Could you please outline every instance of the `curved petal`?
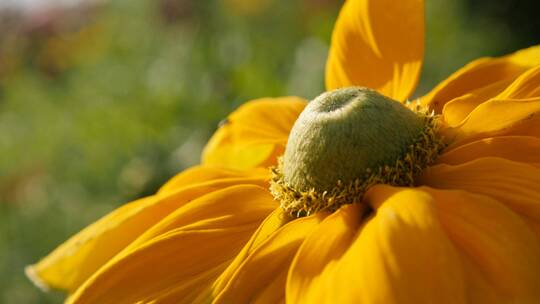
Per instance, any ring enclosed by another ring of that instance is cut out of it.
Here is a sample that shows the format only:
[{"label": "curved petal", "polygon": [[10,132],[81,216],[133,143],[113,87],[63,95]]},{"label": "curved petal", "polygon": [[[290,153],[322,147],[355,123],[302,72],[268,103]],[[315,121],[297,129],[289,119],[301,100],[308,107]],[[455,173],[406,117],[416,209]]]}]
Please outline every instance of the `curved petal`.
[{"label": "curved petal", "polygon": [[[352,242],[361,223],[361,206],[357,204],[345,206],[326,218],[312,234],[307,238],[294,259],[288,274],[286,290],[286,298],[288,303],[341,303],[361,303],[357,301],[351,301],[355,295],[360,296],[361,292],[357,274],[350,276],[345,284],[339,281],[330,281],[336,277],[323,276],[325,272],[331,274],[336,272],[332,269],[343,260],[343,256]],[[341,298],[333,298],[333,290],[337,294],[341,294]],[[349,301],[342,302],[345,294],[349,295]],[[330,290],[327,286],[333,286]],[[347,288],[352,286],[356,288]]]},{"label": "curved petal", "polygon": [[215,296],[224,289],[236,271],[250,254],[263,242],[276,231],[288,222],[293,219],[280,208],[278,208],[268,216],[246,244],[241,251],[229,265],[227,269],[223,272],[213,285],[213,295]]},{"label": "curved petal", "polygon": [[468,299],[467,303],[536,303],[540,297],[540,242],[524,219],[501,203],[487,196],[475,195],[462,191],[446,191],[425,189],[437,202],[438,216],[441,223],[448,236],[462,255],[464,263],[463,269],[467,273]]},{"label": "curved petal", "polygon": [[288,269],[298,249],[308,234],[316,228],[321,221],[328,215],[323,212],[313,216],[297,219],[289,223],[282,227],[270,236],[247,256],[238,267],[234,268],[234,274],[231,276],[226,285],[218,294],[213,303],[276,303],[283,302],[285,297],[285,286]]},{"label": "curved petal", "polygon": [[221,181],[226,179],[229,182],[233,182],[237,179],[238,184],[243,183],[250,183],[249,180],[257,180],[256,184],[261,184],[263,179],[270,180],[270,171],[265,168],[256,168],[249,170],[237,170],[212,166],[196,166],[191,168],[187,169],[171,178],[158,190],[158,194],[164,194],[174,192],[181,188],[184,188],[190,185]]},{"label": "curved petal", "polygon": [[[290,218],[283,213],[280,208],[277,208],[264,220],[257,230],[251,237],[240,253],[236,255],[233,261],[229,263],[222,268],[221,267],[214,269],[217,271],[209,274],[214,283],[210,285],[210,278],[204,283],[206,287],[189,299],[193,303],[199,303],[210,302],[215,296],[216,287],[222,289],[221,284],[224,286],[233,274],[236,269],[249,253],[259,244],[267,238],[271,234],[290,220]],[[185,289],[181,284],[170,292],[163,293],[156,298],[156,303],[170,303],[175,302],[180,298],[186,297],[185,293]]]},{"label": "curved petal", "polygon": [[500,93],[511,84],[513,79],[505,79],[485,86],[466,93],[447,102],[442,109],[442,114],[445,122],[450,126],[455,126],[462,122],[464,118],[479,105]]},{"label": "curved petal", "polygon": [[224,121],[205,147],[202,156],[202,164],[212,165],[238,169],[245,169],[257,167],[267,167],[276,163],[276,158],[283,153],[290,130],[298,116],[307,104],[305,100],[297,97],[283,97],[279,98],[266,98],[247,102],[234,112]]},{"label": "curved petal", "polygon": [[287,289],[287,302],[296,303],[464,303],[465,295],[464,279],[458,254],[438,222],[433,201],[429,195],[417,190],[403,190],[387,187],[379,188],[368,191],[367,198],[376,208],[376,214],[363,225],[357,205],[346,206],[326,219],[319,227],[304,243],[295,258],[289,274]]},{"label": "curved petal", "polygon": [[450,147],[454,147],[465,144],[478,139],[496,136],[506,136],[515,135],[540,137],[540,97],[525,99],[492,99],[476,107],[459,126],[443,130],[444,135],[454,140]]},{"label": "curved petal", "polygon": [[[202,167],[198,167],[186,171],[176,178],[185,180],[185,187],[179,184],[153,196],[135,201],[122,206],[75,235],[36,264],[27,267],[28,276],[42,287],[48,287],[66,290],[72,292],[103,265],[147,230],[175,210],[200,196],[240,183],[259,185],[267,188],[267,175],[251,175],[230,170]],[[184,174],[188,177],[200,176],[196,179],[184,178]]]},{"label": "curved petal", "polygon": [[[423,104],[434,110],[437,113],[441,113],[445,104],[453,99],[473,92],[477,92],[483,88],[502,81],[511,82],[528,69],[540,64],[540,46],[534,46],[502,57],[494,58],[483,58],[473,61],[457,71],[438,85],[429,93],[421,99]],[[493,87],[489,93],[494,95],[485,95],[485,97],[493,97],[503,90],[505,86],[494,89]]]},{"label": "curved petal", "polygon": [[383,94],[402,102],[411,95],[417,84],[423,62],[424,50],[424,2],[420,0],[403,0],[399,1],[383,0],[347,0],[344,5],[335,24],[326,67],[326,84],[327,90],[350,86],[363,86],[378,90]]},{"label": "curved petal", "polygon": [[190,303],[202,294],[210,297],[210,285],[227,266],[267,215],[278,206],[266,189],[252,185],[238,185],[208,194],[197,199],[174,212],[153,227],[148,232],[106,264],[80,287],[70,298],[70,303],[135,303],[139,301],[150,302],[165,296],[175,295],[174,303]]},{"label": "curved petal", "polygon": [[[540,96],[540,65],[539,65],[528,70],[522,74],[512,82],[505,80],[500,81],[452,100],[445,105],[443,109],[443,115],[445,122],[452,126],[459,125],[469,114],[472,111],[483,102],[487,101],[491,96],[494,99],[526,99]],[[496,94],[493,94],[497,91],[500,91]]]},{"label": "curved petal", "polygon": [[536,97],[540,96],[540,65],[530,69],[519,77],[508,87],[495,98],[501,99],[524,99],[529,98]]},{"label": "curved petal", "polygon": [[501,136],[482,139],[452,149],[445,152],[437,158],[437,163],[443,163],[453,165],[462,164],[483,157],[497,157],[519,162],[527,163],[536,166],[540,166],[540,138],[529,136]]},{"label": "curved petal", "polygon": [[[425,171],[421,177],[419,183],[437,188],[450,189],[462,189],[474,193],[482,194],[496,199],[524,217],[540,224],[540,169],[529,165],[500,158],[480,158],[470,162],[455,166],[442,164],[434,166]],[[538,155],[539,150],[529,152],[529,153]]]},{"label": "curved petal", "polygon": [[540,282],[540,242],[521,218],[502,204],[485,196],[471,194],[461,191],[434,190],[429,188],[403,189],[380,185],[369,190],[365,198],[375,209],[375,214],[362,225],[353,206],[347,206],[326,219],[304,243],[295,258],[289,274],[286,300],[296,303],[505,303],[511,302],[532,303],[540,297],[540,292],[537,287]]}]

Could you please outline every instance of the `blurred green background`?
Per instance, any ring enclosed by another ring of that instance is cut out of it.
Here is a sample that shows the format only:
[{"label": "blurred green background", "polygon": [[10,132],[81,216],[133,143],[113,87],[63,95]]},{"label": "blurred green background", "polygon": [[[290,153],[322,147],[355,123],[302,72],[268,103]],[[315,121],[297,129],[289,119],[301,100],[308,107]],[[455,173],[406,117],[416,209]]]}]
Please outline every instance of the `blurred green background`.
[{"label": "blurred green background", "polygon": [[[25,1],[26,7],[0,0],[0,303],[61,303],[62,295],[58,293],[43,294],[24,277],[23,267],[39,259],[72,234],[124,202],[152,193],[165,181],[179,171],[198,162],[201,149],[221,119],[240,104],[251,99],[268,96],[297,95],[311,98],[322,92],[325,61],[332,27],[342,1],[334,0],[303,0],[289,1],[267,0],[161,0],[69,1],[56,5],[54,1]],[[498,1],[426,0],[427,41],[425,67],[417,95],[425,93],[435,84],[464,64],[476,57],[501,55],[517,49],[540,43],[540,31],[538,1]]]}]

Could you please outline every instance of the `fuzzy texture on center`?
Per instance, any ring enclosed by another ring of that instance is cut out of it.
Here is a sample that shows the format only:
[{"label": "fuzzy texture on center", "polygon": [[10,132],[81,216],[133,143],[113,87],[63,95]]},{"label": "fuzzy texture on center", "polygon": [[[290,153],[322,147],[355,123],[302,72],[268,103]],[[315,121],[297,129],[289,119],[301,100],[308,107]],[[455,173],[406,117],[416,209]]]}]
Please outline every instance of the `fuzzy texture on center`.
[{"label": "fuzzy texture on center", "polygon": [[307,191],[313,189],[317,191],[331,190],[338,182],[348,183],[363,176],[367,168],[375,168],[394,162],[405,154],[408,148],[423,131],[424,125],[422,118],[401,104],[370,89],[359,87],[351,87],[327,92],[319,96],[309,103],[292,128],[283,159],[283,179],[288,185],[300,191]]}]

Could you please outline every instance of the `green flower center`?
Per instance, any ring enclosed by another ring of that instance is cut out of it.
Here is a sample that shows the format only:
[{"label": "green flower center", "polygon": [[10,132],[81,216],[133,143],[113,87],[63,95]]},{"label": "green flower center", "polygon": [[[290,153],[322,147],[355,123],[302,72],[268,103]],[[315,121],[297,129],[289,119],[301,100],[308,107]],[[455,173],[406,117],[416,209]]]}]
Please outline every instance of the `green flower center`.
[{"label": "green flower center", "polygon": [[271,191],[275,198],[279,200],[283,209],[298,216],[324,210],[334,211],[344,204],[360,202],[365,191],[373,184],[384,183],[398,186],[413,185],[415,176],[434,161],[444,146],[442,139],[436,133],[438,126],[436,117],[427,115],[422,112],[413,112],[404,105],[367,88],[351,87],[324,93],[309,103],[292,128],[285,152],[277,167],[273,169]]}]

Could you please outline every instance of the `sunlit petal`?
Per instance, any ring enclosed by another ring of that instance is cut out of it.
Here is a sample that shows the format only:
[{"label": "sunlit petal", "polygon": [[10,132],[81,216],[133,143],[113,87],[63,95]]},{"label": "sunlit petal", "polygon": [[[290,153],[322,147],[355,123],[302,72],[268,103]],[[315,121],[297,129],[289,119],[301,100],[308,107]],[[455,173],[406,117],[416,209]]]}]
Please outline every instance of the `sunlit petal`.
[{"label": "sunlit petal", "polygon": [[234,112],[224,121],[205,147],[202,156],[203,164],[239,169],[253,168],[258,166],[265,167],[275,164],[277,157],[283,153],[290,130],[300,113],[306,105],[306,101],[297,97],[283,97],[281,98],[268,98],[256,100],[246,103]]},{"label": "sunlit petal", "polygon": [[478,139],[497,136],[506,136],[515,135],[540,137],[540,97],[536,97],[525,99],[492,99],[480,105],[473,110],[462,123],[454,128],[449,128],[444,131],[445,136],[453,140],[451,146],[458,146]]},{"label": "sunlit petal", "polygon": [[540,166],[540,138],[529,136],[501,136],[497,137],[487,138],[472,142],[446,151],[437,158],[437,163],[444,163],[454,165],[465,163],[483,157],[498,157],[519,162],[523,162],[536,166]]},{"label": "sunlit petal", "polygon": [[215,183],[221,181],[233,182],[236,179],[238,183],[253,183],[263,185],[263,179],[270,180],[270,173],[268,169],[264,168],[255,168],[251,170],[237,170],[214,166],[197,166],[185,170],[171,178],[159,189],[158,194],[170,193],[194,184],[198,185],[208,183]]},{"label": "sunlit petal", "polygon": [[452,126],[458,125],[478,106],[483,102],[487,101],[491,96],[494,99],[526,99],[540,96],[540,65],[528,70],[522,74],[516,79],[510,83],[509,81],[505,80],[487,86],[457,98],[447,103],[443,109],[443,115],[445,122]]},{"label": "sunlit petal", "polygon": [[209,286],[227,266],[267,215],[276,208],[276,203],[266,189],[251,185],[241,185],[231,187],[202,196],[169,215],[105,265],[81,286],[70,299],[71,303],[134,303],[138,301],[151,301],[165,296],[171,299],[171,294],[175,295],[174,303],[190,303],[195,298],[205,294],[210,297]]},{"label": "sunlit petal", "polygon": [[437,219],[435,206],[431,197],[423,192],[415,190],[400,190],[396,188],[380,187],[369,192],[367,198],[376,209],[374,216],[363,223],[357,205],[344,207],[326,219],[319,227],[305,242],[295,259],[289,276],[287,288],[287,302],[295,303],[463,303],[465,298],[465,284],[458,254],[452,243],[448,239]]},{"label": "sunlit petal", "polygon": [[67,290],[72,292],[105,263],[151,227],[172,212],[189,202],[201,196],[239,183],[252,184],[267,187],[267,175],[251,175],[230,170],[201,167],[197,167],[179,175],[177,179],[199,176],[190,182],[186,181],[183,187],[179,185],[166,187],[164,191],[153,196],[135,201],[119,208],[86,228],[71,238],[39,262],[27,268],[29,275],[43,286]]},{"label": "sunlit petal", "polygon": [[326,213],[320,213],[313,216],[297,219],[287,224],[278,230],[251,252],[234,271],[234,275],[230,278],[226,285],[216,298],[214,303],[250,303],[254,302],[271,303],[278,303],[284,301],[285,297],[285,287],[286,279],[290,264],[298,249],[308,234],[316,228],[322,219],[326,217]]},{"label": "sunlit petal", "polygon": [[345,2],[335,25],[326,68],[326,86],[328,90],[349,86],[362,86],[371,88],[397,100],[402,101],[409,97],[416,87],[422,65],[424,52],[424,4],[422,0],[403,0],[399,1],[383,0],[350,0]]},{"label": "sunlit petal", "polygon": [[540,241],[525,220],[501,203],[488,197],[460,191],[435,190],[429,188],[403,189],[380,185],[372,188],[366,195],[366,199],[375,209],[374,215],[363,224],[352,206],[347,206],[326,219],[304,243],[293,263],[287,286],[287,300],[292,302],[319,303],[506,303],[510,302],[531,303],[540,296],[537,286],[540,282]]},{"label": "sunlit petal", "polygon": [[487,196],[470,194],[463,191],[446,191],[425,189],[437,201],[438,217],[448,236],[452,241],[462,256],[463,264],[462,268],[466,274],[468,303],[536,303],[540,298],[540,239],[536,236],[528,223],[527,219],[514,212],[504,204]]},{"label": "sunlit petal", "polygon": [[442,109],[444,120],[449,126],[455,126],[462,122],[467,115],[479,105],[500,93],[511,84],[513,79],[505,79],[468,92],[447,102]]},{"label": "sunlit petal", "polygon": [[[493,58],[483,58],[473,61],[457,71],[438,85],[428,94],[422,98],[422,103],[428,106],[437,113],[441,113],[446,103],[456,98],[469,94],[477,94],[483,88],[491,86],[498,83],[509,83],[515,79],[525,71],[540,64],[540,46],[534,46],[503,57]],[[493,87],[487,93],[485,90],[481,97],[487,99],[495,96],[503,90],[503,86]]]},{"label": "sunlit petal", "polygon": [[[461,189],[474,193],[483,194],[496,199],[507,206],[514,211],[522,215],[524,219],[528,219],[540,224],[540,168],[526,164],[499,158],[487,157],[478,159],[459,165],[447,165],[443,164],[434,166],[425,171],[419,182],[423,184],[437,188],[450,189]],[[537,154],[531,157],[538,157],[540,150],[529,150],[529,154]]]},{"label": "sunlit petal", "polygon": [[273,233],[292,219],[292,218],[285,213],[281,208],[278,208],[268,216],[246,244],[242,250],[230,264],[227,269],[223,272],[213,285],[214,295],[216,295],[224,289],[236,271],[244,261],[253,251]]}]

